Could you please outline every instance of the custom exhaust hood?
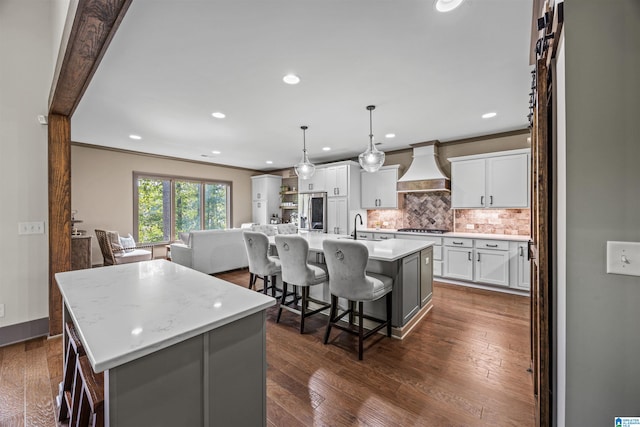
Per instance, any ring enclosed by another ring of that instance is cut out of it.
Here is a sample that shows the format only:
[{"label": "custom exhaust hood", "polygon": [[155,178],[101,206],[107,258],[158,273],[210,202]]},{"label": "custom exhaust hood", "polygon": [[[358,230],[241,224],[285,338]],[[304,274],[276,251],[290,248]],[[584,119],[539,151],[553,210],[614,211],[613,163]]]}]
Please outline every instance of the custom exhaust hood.
[{"label": "custom exhaust hood", "polygon": [[437,148],[440,141],[431,141],[426,143],[410,144],[413,148],[413,159],[411,164],[406,172],[397,182],[397,191],[402,193],[417,192],[450,191],[450,180],[442,171],[439,165]]}]

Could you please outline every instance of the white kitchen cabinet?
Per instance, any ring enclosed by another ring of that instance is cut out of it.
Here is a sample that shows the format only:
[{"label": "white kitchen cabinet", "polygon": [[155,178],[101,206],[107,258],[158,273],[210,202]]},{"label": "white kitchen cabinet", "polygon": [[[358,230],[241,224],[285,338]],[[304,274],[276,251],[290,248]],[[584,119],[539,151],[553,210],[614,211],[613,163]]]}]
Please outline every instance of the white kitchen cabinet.
[{"label": "white kitchen cabinet", "polygon": [[325,188],[328,197],[340,197],[349,195],[349,165],[343,164],[344,165],[330,166],[325,169]]},{"label": "white kitchen cabinet", "polygon": [[397,185],[399,165],[383,166],[378,172],[371,173],[361,170],[361,204],[363,209],[373,209],[392,208],[396,209],[398,206]]},{"label": "white kitchen cabinet", "polygon": [[529,150],[525,149],[479,155],[450,158],[452,174],[451,192],[452,208],[520,208],[529,206]]},{"label": "white kitchen cabinet", "polygon": [[510,257],[509,246],[509,241],[474,239],[474,258],[476,264],[474,274],[474,281],[477,282],[507,287],[510,285],[509,264]]},{"label": "white kitchen cabinet", "polygon": [[282,177],[275,175],[259,175],[257,176],[252,176],[252,200],[257,200],[278,199],[281,185],[282,185]]},{"label": "white kitchen cabinet", "polygon": [[454,247],[446,246],[444,249],[444,254],[443,267],[444,265],[443,277],[471,281],[473,280],[473,269],[474,265],[473,260],[473,249],[469,247]]},{"label": "white kitchen cabinet", "polygon": [[333,197],[327,199],[327,233],[332,234],[347,234],[349,226],[348,223],[348,201],[347,197]]},{"label": "white kitchen cabinet", "polygon": [[299,192],[322,192],[326,191],[325,181],[326,169],[322,167],[316,167],[316,169],[313,176],[306,180],[299,178],[298,181],[298,186]]},{"label": "white kitchen cabinet", "polygon": [[515,267],[518,276],[510,283],[512,288],[526,291],[530,290],[530,282],[531,262],[528,258],[528,243],[518,242],[515,248],[515,253],[513,256]]},{"label": "white kitchen cabinet", "polygon": [[395,238],[394,234],[386,233],[379,233],[375,232],[377,233],[373,233],[373,239],[376,240],[386,240]]},{"label": "white kitchen cabinet", "polygon": [[280,188],[282,184],[282,177],[274,175],[260,175],[251,177],[252,181],[252,222],[260,224],[269,224],[270,220],[273,215],[280,216]]}]

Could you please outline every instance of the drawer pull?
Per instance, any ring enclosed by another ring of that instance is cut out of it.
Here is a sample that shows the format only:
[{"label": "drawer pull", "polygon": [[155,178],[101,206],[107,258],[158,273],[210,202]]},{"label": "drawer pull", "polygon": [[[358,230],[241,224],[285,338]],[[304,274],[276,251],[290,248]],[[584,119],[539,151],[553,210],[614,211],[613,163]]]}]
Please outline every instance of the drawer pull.
[{"label": "drawer pull", "polygon": [[465,243],[463,242],[454,242],[456,241],[452,242],[454,245],[462,245]]},{"label": "drawer pull", "polygon": [[499,246],[496,244],[486,244],[486,248],[487,247],[497,248]]}]

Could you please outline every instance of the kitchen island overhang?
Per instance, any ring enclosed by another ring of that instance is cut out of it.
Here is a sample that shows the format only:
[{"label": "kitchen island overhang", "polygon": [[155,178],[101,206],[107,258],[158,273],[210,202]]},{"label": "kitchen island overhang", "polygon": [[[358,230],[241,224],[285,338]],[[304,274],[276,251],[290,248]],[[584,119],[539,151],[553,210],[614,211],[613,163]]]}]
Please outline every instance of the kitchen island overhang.
[{"label": "kitchen island overhang", "polygon": [[276,303],[272,298],[165,260],[157,260],[138,263],[60,273],[55,276],[63,297],[64,321],[74,323],[94,371],[105,371],[105,425],[207,425],[211,423],[261,425],[266,424],[266,345],[265,310]]}]

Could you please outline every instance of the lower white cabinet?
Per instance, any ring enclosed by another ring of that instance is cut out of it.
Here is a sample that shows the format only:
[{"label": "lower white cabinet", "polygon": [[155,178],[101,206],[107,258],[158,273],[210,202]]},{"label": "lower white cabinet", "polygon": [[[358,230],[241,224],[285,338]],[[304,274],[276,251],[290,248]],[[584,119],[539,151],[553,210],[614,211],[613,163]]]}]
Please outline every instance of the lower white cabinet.
[{"label": "lower white cabinet", "polygon": [[494,240],[481,240],[453,238],[444,238],[444,268],[443,277],[505,287],[510,287],[510,259],[509,242]]},{"label": "lower white cabinet", "polygon": [[528,256],[528,243],[524,242],[511,242],[511,268],[514,270],[511,276],[510,288],[527,291],[530,290],[530,286],[531,262]]},{"label": "lower white cabinet", "polygon": [[348,234],[348,202],[347,197],[333,197],[327,199],[327,233],[332,234]]}]

